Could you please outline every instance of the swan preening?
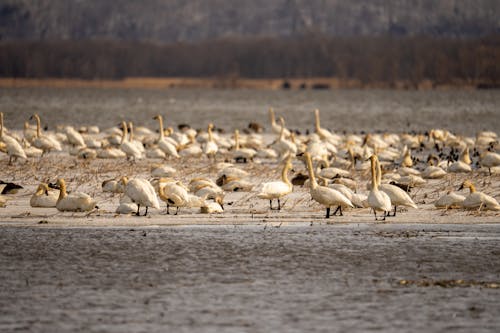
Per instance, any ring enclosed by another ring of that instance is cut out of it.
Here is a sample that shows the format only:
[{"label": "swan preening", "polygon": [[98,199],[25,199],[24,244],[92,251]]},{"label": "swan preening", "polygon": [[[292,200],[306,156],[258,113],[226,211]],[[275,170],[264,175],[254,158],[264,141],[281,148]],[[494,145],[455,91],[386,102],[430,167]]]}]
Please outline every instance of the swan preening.
[{"label": "swan preening", "polygon": [[[278,118],[270,108],[266,133],[234,128],[226,133],[208,120],[206,129],[195,130],[188,125],[164,127],[164,116],[154,116],[154,127],[158,132],[130,121],[121,120],[119,126],[101,130],[95,126],[56,125],[42,129],[40,115],[34,114],[30,119],[36,122],[21,124],[24,129],[17,131],[4,126],[4,115],[0,113],[0,159],[8,170],[5,174],[15,178],[35,173],[36,184],[22,184],[38,188],[29,200],[32,207],[55,207],[62,211],[88,211],[96,208],[96,201],[103,200],[104,205],[113,204],[113,210],[102,209],[98,212],[115,211],[120,214],[138,214],[142,205],[145,216],[150,208],[176,208],[175,214],[241,212],[246,207],[253,213],[256,206],[267,207],[268,200],[270,210],[281,210],[283,198],[287,198],[287,212],[298,211],[314,203],[309,198],[324,207],[326,219],[333,215],[343,215],[346,208],[356,216],[370,216],[372,209],[376,220],[396,215],[399,206],[417,209],[442,208],[458,208],[496,211],[500,209],[495,197],[499,194],[495,189],[500,161],[497,135],[491,132],[480,132],[474,137],[459,136],[445,130],[433,129],[427,133],[387,133],[339,134],[322,127],[319,109],[306,112],[306,134],[287,129],[283,112]],[[53,168],[58,175],[73,180],[85,173],[85,179],[95,179],[96,183],[88,182],[92,197],[84,193],[67,191],[64,179],[58,181],[61,192],[57,194],[39,181],[53,177],[46,170]],[[447,191],[460,185],[471,190],[467,196]],[[472,179],[484,192],[478,192],[471,181],[464,182],[465,177]],[[102,190],[94,200],[95,190],[101,182]],[[280,173],[280,179],[270,181],[275,171]],[[291,167],[295,158],[306,163],[296,163],[294,171]],[[237,166],[229,162],[248,162]],[[301,182],[292,183],[300,174]]]}]

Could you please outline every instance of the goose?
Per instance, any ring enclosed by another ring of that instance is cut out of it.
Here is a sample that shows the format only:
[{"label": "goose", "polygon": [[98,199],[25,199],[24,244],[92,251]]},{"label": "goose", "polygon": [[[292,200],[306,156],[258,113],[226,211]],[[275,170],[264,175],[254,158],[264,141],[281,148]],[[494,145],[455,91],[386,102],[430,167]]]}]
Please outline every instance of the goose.
[{"label": "goose", "polygon": [[[281,126],[276,124],[275,115],[273,108],[269,108],[268,113],[269,111],[269,118],[271,126],[272,131],[276,134],[280,135],[282,128]],[[290,132],[287,128],[283,130],[285,138],[290,136]]]},{"label": "goose", "polygon": [[277,210],[281,210],[280,198],[292,192],[293,186],[289,180],[287,175],[292,166],[291,163],[291,156],[289,156],[285,162],[281,174],[281,181],[276,181],[263,183],[258,190],[259,192],[257,195],[258,198],[263,199],[268,199],[270,206],[270,210],[273,210],[272,203],[272,199],[277,199],[278,205]]},{"label": "goose", "polygon": [[438,208],[445,208],[446,210],[450,208],[457,208],[462,207],[462,204],[465,199],[465,197],[456,193],[452,191],[448,191],[447,193],[434,202],[434,206]]},{"label": "goose", "polygon": [[60,142],[50,136],[44,135],[41,134],[41,123],[40,118],[37,113],[30,117],[30,119],[35,119],[37,128],[36,131],[36,136],[32,143],[35,147],[43,150],[43,154],[52,151],[61,151],[62,149]]},{"label": "goose", "polygon": [[205,144],[203,151],[203,153],[208,156],[206,157],[212,158],[215,162],[215,157],[218,150],[218,147],[214,140],[212,130],[214,126],[211,122],[208,126],[207,130],[208,136],[208,140]]},{"label": "goose", "polygon": [[473,209],[478,208],[478,212],[483,208],[485,209],[498,211],[500,210],[500,206],[496,199],[482,192],[476,191],[475,187],[470,180],[465,180],[462,184],[459,189],[460,190],[464,188],[469,188],[470,192],[469,196],[466,197],[462,203],[462,206],[467,209]]},{"label": "goose", "polygon": [[306,152],[304,155],[306,159],[307,167],[309,173],[309,177],[310,181],[309,183],[311,196],[314,200],[326,207],[326,218],[330,218],[330,206],[338,206],[333,215],[335,215],[340,209],[340,214],[342,217],[342,206],[354,208],[354,207],[350,200],[337,190],[323,186],[318,185],[315,177],[310,154]]},{"label": "goose", "polygon": [[372,177],[371,188],[367,200],[368,206],[372,208],[374,212],[375,217],[375,221],[378,221],[377,217],[376,212],[379,211],[385,212],[382,220],[386,220],[387,213],[391,211],[391,200],[389,196],[384,192],[378,189],[378,178],[382,177],[378,173],[378,168],[377,166],[378,160],[376,155],[372,155],[370,158],[371,166],[371,173]]},{"label": "goose", "polygon": [[127,158],[132,158],[133,160],[140,159],[142,158],[142,154],[135,144],[127,140],[127,136],[128,132],[127,129],[127,125],[125,121],[122,121],[122,126],[123,130],[121,142],[120,147],[121,150],[126,154]]},{"label": "goose", "polygon": [[493,152],[486,152],[481,155],[480,165],[483,167],[489,168],[488,169],[490,177],[492,175],[491,168],[495,167],[500,166],[500,154]]},{"label": "goose", "polygon": [[[377,184],[381,192],[385,192],[389,196],[391,203],[394,207],[393,216],[396,216],[397,205],[407,207],[418,208],[414,202],[408,194],[408,193],[399,187],[391,184],[381,184],[381,173],[380,164],[376,160],[377,168]],[[390,216],[387,212],[387,216]]]},{"label": "goose", "polygon": [[246,164],[247,160],[251,160],[252,161],[257,152],[253,149],[249,148],[240,148],[240,141],[239,130],[236,129],[234,133],[235,144],[235,148],[233,152],[233,158],[237,161],[242,160]]},{"label": "goose", "polygon": [[152,119],[154,119],[158,120],[159,126],[159,137],[157,141],[157,144],[160,149],[168,156],[172,156],[176,158],[180,157],[177,151],[177,143],[174,139],[166,138],[164,135],[163,122],[163,118],[161,115],[157,115]]},{"label": "goose", "polygon": [[59,195],[56,191],[49,191],[49,186],[45,183],[40,183],[36,191],[30,199],[30,207],[56,207]]},{"label": "goose", "polygon": [[56,208],[60,211],[90,211],[95,208],[97,208],[95,200],[85,193],[79,192],[73,192],[69,194],[67,193],[65,180],[62,178],[57,179],[57,186],[60,190],[58,198],[56,204]]},{"label": "goose", "polygon": [[137,209],[136,216],[140,216],[140,207],[141,205],[146,207],[145,211],[144,216],[146,216],[148,211],[148,207],[152,207],[158,209],[160,208],[158,198],[154,189],[150,182],[144,179],[139,178],[135,178],[130,180],[125,176],[120,179],[122,184],[125,188],[125,193],[133,202],[137,204]]},{"label": "goose", "polygon": [[27,156],[24,150],[19,142],[15,139],[5,134],[4,133],[4,116],[3,112],[0,112],[0,141],[4,142],[6,146],[6,151],[9,156],[9,160],[8,164],[11,165],[13,161],[17,160],[19,158],[27,160]]}]

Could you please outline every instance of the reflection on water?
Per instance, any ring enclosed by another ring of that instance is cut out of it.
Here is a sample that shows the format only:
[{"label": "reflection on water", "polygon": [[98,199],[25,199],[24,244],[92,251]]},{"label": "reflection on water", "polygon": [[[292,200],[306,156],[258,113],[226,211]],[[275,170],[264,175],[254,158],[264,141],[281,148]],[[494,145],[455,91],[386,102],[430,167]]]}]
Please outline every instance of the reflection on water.
[{"label": "reflection on water", "polygon": [[49,126],[62,123],[77,124],[98,124],[102,127],[114,126],[122,119],[131,120],[142,126],[156,127],[153,116],[160,113],[166,117],[167,125],[187,123],[196,128],[205,127],[210,121],[227,130],[246,127],[250,121],[266,124],[268,107],[273,106],[278,113],[285,116],[288,127],[304,130],[313,128],[312,109],[321,109],[322,126],[339,131],[363,131],[385,130],[397,132],[404,130],[424,130],[437,127],[442,127],[472,136],[476,131],[485,129],[500,132],[500,91],[403,91],[377,90],[289,91],[243,90],[171,89],[166,90],[22,88],[22,89],[0,89],[0,110],[6,113],[7,127],[22,128],[22,123],[37,111]]}]

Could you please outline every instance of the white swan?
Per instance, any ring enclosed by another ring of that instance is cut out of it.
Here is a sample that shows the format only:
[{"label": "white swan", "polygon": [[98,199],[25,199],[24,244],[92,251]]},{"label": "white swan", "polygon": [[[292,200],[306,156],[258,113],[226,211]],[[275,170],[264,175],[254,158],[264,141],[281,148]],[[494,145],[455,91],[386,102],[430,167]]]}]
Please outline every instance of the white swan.
[{"label": "white swan", "polygon": [[218,197],[214,200],[216,201],[209,201],[205,200],[201,206],[200,209],[200,213],[208,214],[219,213],[223,213],[224,211],[222,200],[222,199]]},{"label": "white swan", "polygon": [[141,205],[146,207],[144,215],[145,216],[147,215],[148,207],[152,207],[158,209],[160,208],[158,198],[154,189],[150,182],[144,179],[138,178],[132,179],[130,180],[126,177],[122,177],[121,182],[125,187],[125,193],[133,202],[137,204],[137,210],[136,215],[140,216],[139,210]]},{"label": "white swan", "polygon": [[218,147],[214,140],[212,130],[214,126],[211,122],[208,126],[207,130],[208,136],[208,140],[205,144],[204,148],[203,149],[203,153],[208,156],[206,157],[212,158],[215,162],[215,157],[218,151]]},{"label": "white swan", "polygon": [[[397,206],[403,206],[408,207],[417,208],[417,206],[408,194],[404,190],[397,186],[390,184],[381,184],[381,171],[380,164],[376,158],[377,176],[377,184],[380,190],[384,192],[389,196],[391,203],[394,207],[393,215],[392,216],[396,216]],[[387,216],[390,216],[388,213]]]},{"label": "white swan", "polygon": [[467,180],[462,183],[459,189],[460,190],[464,188],[469,188],[470,193],[465,199],[462,203],[462,206],[467,209],[473,209],[478,208],[478,210],[484,209],[491,210],[500,211],[500,206],[496,199],[482,192],[476,191],[475,187],[471,181]]},{"label": "white swan", "polygon": [[120,147],[121,150],[126,154],[127,158],[131,158],[135,160],[137,159],[141,159],[142,158],[142,154],[135,144],[127,140],[127,135],[128,131],[127,129],[127,125],[125,121],[122,121],[122,126],[123,130],[121,142]]},{"label": "white swan", "polygon": [[115,211],[118,214],[130,214],[135,213],[138,209],[138,205],[131,200],[127,195],[124,195],[120,198],[119,205]]},{"label": "white swan", "polygon": [[465,196],[460,195],[452,191],[448,191],[447,194],[444,195],[434,202],[434,206],[438,208],[443,208],[447,209],[452,208],[458,208],[462,207],[462,204],[465,199]]},{"label": "white swan", "polygon": [[72,126],[67,126],[65,129],[67,139],[70,144],[74,146],[82,147],[86,146],[85,141],[80,133],[75,130]]},{"label": "white swan", "polygon": [[95,200],[85,193],[79,192],[73,192],[69,194],[67,193],[65,180],[62,178],[57,179],[57,186],[60,191],[56,205],[56,208],[60,211],[89,211],[96,208],[96,204]]},{"label": "white swan", "polygon": [[9,160],[8,164],[11,165],[13,161],[17,160],[19,158],[27,160],[26,154],[20,143],[15,139],[5,134],[4,133],[4,121],[3,116],[4,118],[3,112],[0,112],[0,141],[5,142],[7,154],[9,155]]},{"label": "white swan", "polygon": [[[272,131],[276,134],[280,135],[282,128],[280,125],[276,124],[275,115],[273,108],[269,108],[269,118],[271,126]],[[285,137],[289,137],[290,136],[290,132],[288,129],[284,129],[283,132],[285,133],[283,133]]]},{"label": "white swan", "polygon": [[289,140],[285,138],[285,122],[282,116],[279,119],[281,127],[280,135],[279,135],[278,139],[272,146],[278,153],[279,154],[281,159],[285,159],[290,155],[295,155],[297,152],[297,148],[296,144]]},{"label": "white swan", "polygon": [[430,155],[428,159],[428,165],[421,174],[423,178],[430,179],[437,179],[442,178],[447,175],[447,172],[440,167],[439,166],[435,166],[433,163],[439,164],[439,160],[437,156],[433,155]]},{"label": "white swan", "polygon": [[35,118],[37,127],[36,136],[32,143],[35,147],[43,150],[43,154],[53,150],[57,151],[61,151],[62,147],[59,141],[50,136],[44,135],[41,134],[41,123],[40,118],[38,114],[34,114],[29,118],[31,119]]},{"label": "white swan", "polygon": [[272,205],[272,200],[277,199],[278,203],[278,207],[275,209],[279,210],[281,209],[280,198],[288,194],[292,191],[293,187],[290,181],[289,181],[287,173],[292,168],[291,159],[290,155],[285,162],[281,174],[281,181],[268,182],[261,184],[257,197],[261,199],[269,199],[270,209],[273,210]]},{"label": "white swan", "polygon": [[104,180],[101,185],[103,192],[118,193],[124,193],[124,185],[119,180],[111,179],[107,179],[109,180]]},{"label": "white swan", "polygon": [[158,147],[168,156],[172,156],[179,159],[179,155],[177,151],[177,143],[176,141],[172,139],[172,141],[168,140],[164,135],[163,122],[163,118],[160,114],[152,118],[158,120],[159,124],[159,137],[157,143]]},{"label": "white swan", "polygon": [[315,131],[323,141],[326,141],[331,143],[334,145],[338,145],[340,141],[340,136],[336,135],[325,129],[320,127],[320,119],[319,110],[315,108],[314,112],[315,118]]},{"label": "white swan", "polygon": [[240,148],[240,141],[239,130],[236,129],[234,133],[235,145],[235,147],[233,153],[233,157],[236,161],[240,161],[241,160],[245,163],[249,160],[253,160],[254,156],[258,153],[253,149],[249,148]]},{"label": "white swan", "polygon": [[378,190],[378,178],[382,176],[378,176],[378,168],[377,166],[378,160],[376,155],[372,155],[370,158],[371,164],[371,174],[372,178],[371,187],[367,200],[368,205],[373,209],[376,222],[377,218],[376,212],[379,211],[385,212],[382,220],[385,220],[387,213],[391,211],[391,201],[389,196],[385,192]]},{"label": "white swan", "polygon": [[316,181],[313,168],[310,154],[306,152],[304,155],[306,159],[307,167],[309,173],[309,177],[310,193],[312,198],[319,203],[326,207],[326,218],[330,218],[330,206],[338,206],[333,215],[335,215],[340,209],[340,214],[342,217],[342,207],[349,207],[354,208],[354,206],[348,198],[338,191],[324,186],[319,186]]},{"label": "white swan", "polygon": [[484,167],[488,168],[489,174],[491,177],[491,168],[498,166],[500,166],[500,154],[493,152],[486,152],[481,155],[481,158],[480,163],[482,167]]},{"label": "white swan", "polygon": [[459,160],[455,162],[448,166],[448,172],[457,173],[465,173],[472,172],[471,165],[470,167],[471,161],[469,155],[469,150],[467,146],[462,152]]},{"label": "white swan", "polygon": [[58,200],[59,194],[55,191],[50,191],[48,185],[45,183],[40,183],[36,191],[30,199],[30,207],[55,207]]},{"label": "white swan", "polygon": [[180,185],[176,182],[171,182],[159,187],[159,196],[162,201],[166,202],[167,206],[167,214],[170,214],[169,207],[176,207],[176,211],[175,215],[177,215],[180,207],[184,207],[189,206],[190,200],[191,199],[189,194],[185,187]]}]

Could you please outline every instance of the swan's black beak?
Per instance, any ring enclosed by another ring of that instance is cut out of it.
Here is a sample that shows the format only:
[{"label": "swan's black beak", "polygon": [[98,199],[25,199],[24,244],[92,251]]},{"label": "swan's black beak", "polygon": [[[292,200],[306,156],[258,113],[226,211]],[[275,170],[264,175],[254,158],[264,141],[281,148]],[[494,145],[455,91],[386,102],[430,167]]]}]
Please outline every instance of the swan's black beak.
[{"label": "swan's black beak", "polygon": [[56,189],[60,189],[60,187],[56,184],[52,183],[48,183],[48,187],[51,188]]},{"label": "swan's black beak", "polygon": [[462,190],[464,188],[463,183],[458,189],[458,191]]}]

